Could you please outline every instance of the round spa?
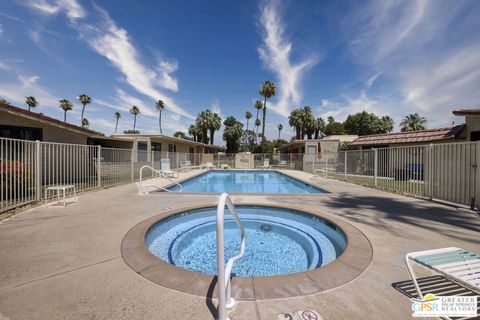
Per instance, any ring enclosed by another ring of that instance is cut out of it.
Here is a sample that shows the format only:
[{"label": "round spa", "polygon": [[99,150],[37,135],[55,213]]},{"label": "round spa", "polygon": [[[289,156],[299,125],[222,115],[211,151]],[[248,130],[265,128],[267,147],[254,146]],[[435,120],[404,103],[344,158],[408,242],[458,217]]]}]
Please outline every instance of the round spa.
[{"label": "round spa", "polygon": [[[259,206],[235,206],[246,231],[246,248],[244,256],[236,262],[232,272],[233,276],[240,277],[262,277],[291,274],[319,268],[332,262],[343,253],[347,245],[346,237],[340,228],[328,221],[312,215],[289,209]],[[146,234],[145,239],[146,246],[152,254],[170,264],[185,269],[209,275],[216,275],[216,208],[204,208],[178,214],[159,221],[150,228]],[[238,253],[240,244],[240,230],[226,210],[225,223],[225,256],[226,260]]]}]

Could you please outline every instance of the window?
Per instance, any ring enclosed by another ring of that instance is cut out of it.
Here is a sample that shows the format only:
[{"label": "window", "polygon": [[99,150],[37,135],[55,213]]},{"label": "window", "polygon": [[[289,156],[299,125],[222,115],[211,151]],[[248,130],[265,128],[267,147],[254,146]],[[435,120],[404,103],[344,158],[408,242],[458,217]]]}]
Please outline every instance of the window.
[{"label": "window", "polygon": [[190,147],[189,149],[189,153],[191,153],[191,154],[195,153],[195,148],[194,147]]},{"label": "window", "polygon": [[43,133],[42,128],[26,127],[0,125],[0,137],[18,139],[35,141],[36,139],[41,141],[43,137]]},{"label": "window", "polygon": [[171,152],[176,152],[176,145],[174,144],[169,144],[168,151]]},{"label": "window", "polygon": [[151,145],[151,150],[154,151],[162,151],[162,145],[163,144],[159,143],[152,142]]}]

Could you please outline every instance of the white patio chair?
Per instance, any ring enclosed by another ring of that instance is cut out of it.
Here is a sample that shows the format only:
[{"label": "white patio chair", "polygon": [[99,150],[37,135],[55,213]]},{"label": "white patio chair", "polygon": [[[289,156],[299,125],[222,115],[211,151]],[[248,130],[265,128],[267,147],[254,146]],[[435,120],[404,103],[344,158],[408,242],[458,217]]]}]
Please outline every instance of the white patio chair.
[{"label": "white patio chair", "polygon": [[178,172],[171,170],[170,165],[170,159],[166,158],[168,159],[161,159],[161,171],[160,169],[161,174],[162,174],[168,177],[178,177]]},{"label": "white patio chair", "polygon": [[464,286],[474,290],[480,292],[480,254],[455,247],[444,248],[408,253],[405,257],[405,262],[408,270],[420,299],[423,299],[423,295],[417,282],[416,277],[410,264],[410,259],[428,268],[438,272],[448,278]]},{"label": "white patio chair", "polygon": [[270,162],[269,164],[270,159],[266,158],[267,159],[264,159],[263,165],[257,166],[257,169],[269,169],[270,167]]}]

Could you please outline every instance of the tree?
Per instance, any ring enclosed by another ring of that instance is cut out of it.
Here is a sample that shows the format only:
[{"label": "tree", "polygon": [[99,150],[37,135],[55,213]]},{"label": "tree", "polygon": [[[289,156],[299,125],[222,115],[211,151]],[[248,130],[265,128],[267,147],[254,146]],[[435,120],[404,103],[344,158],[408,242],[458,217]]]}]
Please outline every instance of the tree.
[{"label": "tree", "polygon": [[188,128],[188,133],[191,137],[192,135],[193,140],[197,142],[201,142],[202,140],[202,130],[196,125],[190,125],[189,130]]},{"label": "tree", "polygon": [[158,100],[155,104],[155,107],[158,112],[159,110],[159,126],[160,134],[164,134],[162,132],[161,122],[162,112],[165,107],[165,105],[163,101],[162,100]]},{"label": "tree", "polygon": [[325,128],[325,134],[328,135],[340,135],[345,134],[345,130],[342,123],[338,122],[336,122],[332,116],[330,116],[327,118],[328,123]]},{"label": "tree", "polygon": [[[73,106],[71,102],[70,101],[66,99],[63,99],[58,102],[60,103],[59,106],[62,110],[63,108],[64,114],[64,122],[66,122],[66,117],[67,111],[68,111],[72,110]],[[83,127],[83,124],[82,125]]]},{"label": "tree", "polygon": [[83,118],[81,122],[82,127],[87,128],[89,127],[89,122],[87,118]]},{"label": "tree", "polygon": [[350,134],[359,135],[363,135],[380,134],[389,132],[393,130],[393,126],[394,122],[390,117],[386,116],[380,118],[373,113],[368,113],[365,111],[350,115],[349,115],[343,124],[345,129],[346,133]]},{"label": "tree", "polygon": [[36,98],[32,96],[28,96],[27,98],[26,96],[26,103],[28,106],[28,110],[29,112],[31,108],[35,108],[39,103],[36,99]]},{"label": "tree", "polygon": [[312,137],[315,131],[315,116],[314,118],[311,108],[312,107],[306,106],[301,110],[301,115],[303,119],[302,138],[303,139],[305,135],[307,135],[307,139],[312,139]]},{"label": "tree", "polygon": [[[252,112],[251,114],[248,110],[246,113],[245,111],[245,115],[247,122],[247,126],[246,124],[247,129],[245,130],[249,130],[249,121],[251,117],[252,119]],[[257,117],[258,119],[258,116]]]},{"label": "tree", "polygon": [[3,98],[0,98],[0,103],[6,104],[9,105],[11,104],[5,99]]},{"label": "tree", "polygon": [[211,110],[207,109],[205,110],[200,112],[197,116],[196,121],[196,126],[201,130],[202,136],[201,134],[202,139],[202,143],[207,144],[208,144],[208,131],[210,127]]},{"label": "tree", "polygon": [[174,133],[173,136],[177,138],[183,139],[187,139],[187,135],[183,132],[182,131],[178,131]]},{"label": "tree", "polygon": [[280,140],[280,138],[281,130],[283,129],[283,125],[282,124],[278,124],[277,126],[278,132],[278,140]]},{"label": "tree", "polygon": [[119,120],[121,117],[121,116],[120,112],[115,112],[116,123],[115,128],[115,133],[117,133],[117,129]]},{"label": "tree", "polygon": [[134,116],[134,120],[133,131],[135,134],[136,127],[136,123],[137,115],[140,114],[140,109],[136,106],[132,106],[132,108],[128,111]]},{"label": "tree", "polygon": [[289,125],[295,129],[296,134],[295,138],[298,140],[302,138],[302,130],[304,125],[303,122],[303,113],[302,109],[298,108],[293,110],[288,118],[289,122]]},{"label": "tree", "polygon": [[255,124],[256,128],[257,128],[255,137],[256,142],[258,142],[258,129],[261,124],[261,120],[260,119],[256,119]]},{"label": "tree", "polygon": [[221,125],[221,119],[219,115],[216,113],[214,112],[210,114],[209,126],[210,134],[210,144],[213,145],[214,143],[214,135],[215,131],[220,129]]},{"label": "tree", "polygon": [[82,105],[81,121],[84,119],[84,114],[86,105],[91,103],[91,97],[85,94],[80,94],[77,98]]},{"label": "tree", "polygon": [[226,153],[238,153],[240,146],[240,141],[243,134],[243,124],[236,120],[237,119],[229,115],[223,123],[225,127],[223,134],[223,138],[226,142]]},{"label": "tree", "polygon": [[265,81],[262,85],[259,91],[260,95],[264,97],[263,110],[262,131],[262,141],[265,141],[266,137],[265,136],[265,125],[266,119],[267,99],[268,99],[275,95],[276,91],[276,87],[274,83],[269,81]]},{"label": "tree", "polygon": [[324,120],[322,119],[324,118],[317,118],[315,124],[315,139],[317,139],[321,136],[323,137],[325,133],[326,125]]},{"label": "tree", "polygon": [[[254,106],[257,110],[256,118],[255,122],[256,128],[256,133],[258,136],[259,125],[260,127],[261,123],[259,120],[259,111],[264,108],[262,107],[264,106],[263,104],[260,100],[256,100]],[[259,123],[258,125],[256,124]]]},{"label": "tree", "polygon": [[427,121],[426,118],[421,116],[417,113],[413,113],[406,116],[405,116],[400,124],[402,133],[403,132],[425,130],[425,125]]}]

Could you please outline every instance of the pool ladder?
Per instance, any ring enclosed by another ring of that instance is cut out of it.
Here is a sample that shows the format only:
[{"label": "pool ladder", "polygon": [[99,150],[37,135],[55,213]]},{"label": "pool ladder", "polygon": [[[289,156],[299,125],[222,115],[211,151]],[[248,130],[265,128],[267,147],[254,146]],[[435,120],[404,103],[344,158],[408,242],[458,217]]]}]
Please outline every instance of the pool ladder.
[{"label": "pool ladder", "polygon": [[[226,309],[232,310],[235,305],[235,299],[231,295],[231,272],[236,261],[240,259],[244,254],[246,243],[246,236],[244,228],[231,199],[228,193],[223,193],[220,197],[217,208],[216,227],[217,253],[218,286],[218,320],[229,320],[226,316]],[[225,267],[224,230],[224,223],[225,207],[228,207],[230,213],[241,232],[241,240],[239,253],[235,256],[230,258]]]},{"label": "pool ladder", "polygon": [[163,190],[163,191],[172,192],[172,191],[161,186],[152,183],[144,184],[143,177],[143,170],[145,169],[149,169],[154,173],[155,173],[160,177],[170,181],[171,182],[179,186],[180,188],[181,189],[177,192],[182,192],[183,188],[182,185],[169,177],[161,170],[157,170],[152,167],[148,165],[145,165],[140,168],[139,180],[138,189],[138,194],[141,195],[147,194],[149,192],[143,192],[142,189],[144,187],[152,187]]}]

